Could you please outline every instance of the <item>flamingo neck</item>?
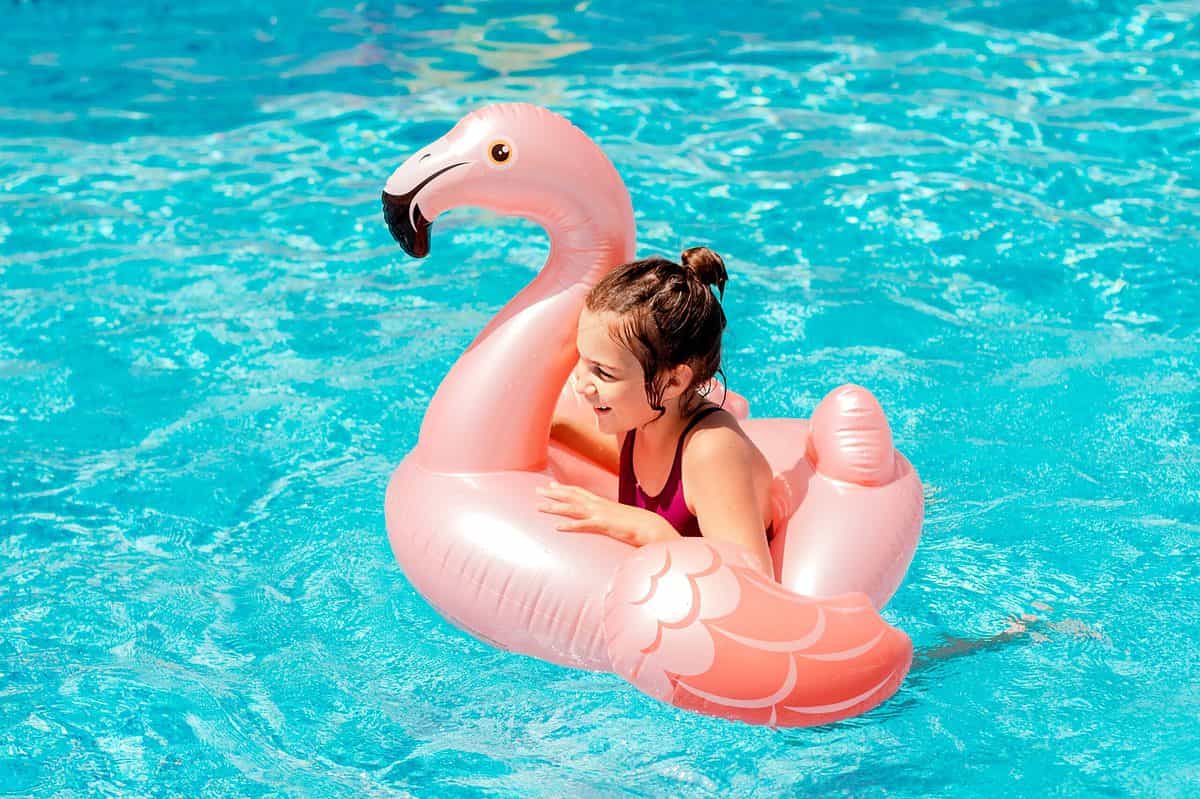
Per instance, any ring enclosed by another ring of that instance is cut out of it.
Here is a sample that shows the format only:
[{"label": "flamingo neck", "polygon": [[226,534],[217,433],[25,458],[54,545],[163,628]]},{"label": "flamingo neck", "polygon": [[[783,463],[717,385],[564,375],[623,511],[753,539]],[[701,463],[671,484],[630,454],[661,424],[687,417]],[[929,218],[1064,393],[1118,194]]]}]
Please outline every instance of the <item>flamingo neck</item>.
[{"label": "flamingo neck", "polygon": [[557,398],[577,358],[575,339],[579,314],[589,289],[610,269],[633,256],[632,236],[604,236],[578,225],[563,225],[552,230],[550,253],[541,272],[498,313],[453,366],[432,399],[423,422],[415,455],[424,467],[436,472],[471,473],[511,470],[538,471],[545,468],[550,427]]}]

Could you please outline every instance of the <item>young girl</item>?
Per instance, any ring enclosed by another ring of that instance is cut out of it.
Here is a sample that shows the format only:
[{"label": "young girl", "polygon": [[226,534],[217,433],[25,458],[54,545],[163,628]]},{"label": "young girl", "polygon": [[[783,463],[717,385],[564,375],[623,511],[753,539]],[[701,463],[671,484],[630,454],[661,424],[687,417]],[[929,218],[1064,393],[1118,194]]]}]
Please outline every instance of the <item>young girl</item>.
[{"label": "young girl", "polygon": [[684,251],[680,264],[657,257],[633,262],[613,270],[590,291],[579,320],[577,338],[579,360],[571,376],[575,391],[593,409],[594,425],[556,415],[551,437],[619,473],[619,503],[604,499],[581,488],[554,483],[540,492],[546,500],[538,510],[565,517],[558,530],[604,534],[637,546],[682,536],[702,536],[739,545],[756,557],[764,573],[775,578],[767,543],[771,533],[770,488],[773,477],[769,464],[731,414],[706,398],[713,376],[720,370],[721,336],[727,321],[711,285],[722,295],[728,277],[721,257],[707,248],[694,248]]}]

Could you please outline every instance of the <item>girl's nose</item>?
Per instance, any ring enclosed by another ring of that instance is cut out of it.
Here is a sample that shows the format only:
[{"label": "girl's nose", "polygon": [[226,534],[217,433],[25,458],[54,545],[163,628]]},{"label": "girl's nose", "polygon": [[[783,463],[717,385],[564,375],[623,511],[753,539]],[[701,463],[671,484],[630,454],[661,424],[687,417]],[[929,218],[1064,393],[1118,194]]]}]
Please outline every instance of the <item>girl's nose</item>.
[{"label": "girl's nose", "polygon": [[586,397],[592,396],[596,393],[596,389],[593,383],[588,379],[586,375],[581,375],[578,367],[571,372],[571,380],[574,390],[579,394]]}]

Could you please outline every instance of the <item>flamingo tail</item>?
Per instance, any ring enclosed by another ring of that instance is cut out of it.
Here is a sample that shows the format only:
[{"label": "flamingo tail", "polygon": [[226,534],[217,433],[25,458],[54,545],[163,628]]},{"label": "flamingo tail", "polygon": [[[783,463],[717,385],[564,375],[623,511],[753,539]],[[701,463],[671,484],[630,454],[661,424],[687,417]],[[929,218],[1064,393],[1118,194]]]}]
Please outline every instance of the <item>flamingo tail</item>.
[{"label": "flamingo tail", "polygon": [[621,565],[605,600],[605,641],[615,670],[644,692],[674,706],[710,715],[777,727],[814,726],[853,716],[877,706],[896,692],[912,661],[912,645],[906,634],[886,624],[863,593],[818,600],[791,593],[757,571],[741,549],[699,539],[683,539],[641,548]]}]

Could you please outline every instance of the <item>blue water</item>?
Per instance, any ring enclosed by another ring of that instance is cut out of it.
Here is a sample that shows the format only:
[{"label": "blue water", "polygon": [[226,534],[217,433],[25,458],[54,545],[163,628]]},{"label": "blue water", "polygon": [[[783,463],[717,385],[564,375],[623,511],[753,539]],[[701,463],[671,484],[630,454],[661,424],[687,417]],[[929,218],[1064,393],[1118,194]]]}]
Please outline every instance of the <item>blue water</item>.
[{"label": "blue water", "polygon": [[[205,8],[137,1],[8,4],[0,79],[0,796],[365,797],[1194,796],[1200,793],[1200,648],[1200,276],[1200,4],[1108,1],[827,5],[584,1],[553,10],[530,3],[208,2]],[[390,469],[413,446],[424,406],[456,355],[541,263],[547,244],[533,225],[461,209],[436,222],[430,259],[407,259],[383,228],[377,196],[390,170],[477,105],[508,99],[545,104],[566,115],[600,143],[630,185],[645,254],[707,243],[728,258],[726,374],[759,415],[806,416],[826,391],[850,379],[875,391],[930,492],[925,539],[885,618],[912,634],[919,660],[896,698],[862,718],[818,729],[774,732],[681,713],[642,696],[613,676],[572,671],[491,649],[448,626],[411,590],[387,548],[381,500]],[[990,643],[1024,614],[1037,618]]]}]

